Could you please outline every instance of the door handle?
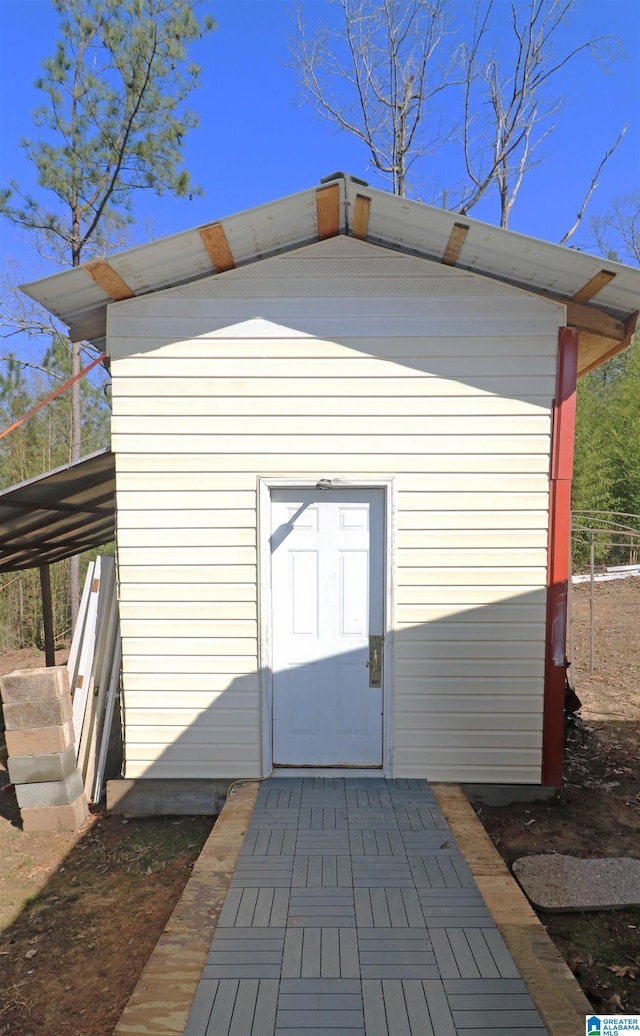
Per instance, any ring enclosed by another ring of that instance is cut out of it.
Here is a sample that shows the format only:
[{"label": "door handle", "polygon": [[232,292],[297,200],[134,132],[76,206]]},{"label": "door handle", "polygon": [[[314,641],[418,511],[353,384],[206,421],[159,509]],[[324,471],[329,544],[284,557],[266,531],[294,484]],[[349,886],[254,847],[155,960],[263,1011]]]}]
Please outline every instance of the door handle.
[{"label": "door handle", "polygon": [[369,637],[369,658],[367,664],[369,671],[369,687],[377,688],[382,686],[382,663],[383,637],[379,635],[374,635]]}]

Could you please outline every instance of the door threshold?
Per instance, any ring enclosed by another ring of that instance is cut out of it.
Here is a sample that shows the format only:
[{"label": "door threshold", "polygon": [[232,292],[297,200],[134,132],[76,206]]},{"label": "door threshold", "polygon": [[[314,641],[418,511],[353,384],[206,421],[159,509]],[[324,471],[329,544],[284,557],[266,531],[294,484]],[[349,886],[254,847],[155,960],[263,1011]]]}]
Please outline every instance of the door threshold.
[{"label": "door threshold", "polygon": [[291,767],[274,765],[270,776],[299,777],[356,778],[385,778],[382,767],[361,768],[353,767]]}]

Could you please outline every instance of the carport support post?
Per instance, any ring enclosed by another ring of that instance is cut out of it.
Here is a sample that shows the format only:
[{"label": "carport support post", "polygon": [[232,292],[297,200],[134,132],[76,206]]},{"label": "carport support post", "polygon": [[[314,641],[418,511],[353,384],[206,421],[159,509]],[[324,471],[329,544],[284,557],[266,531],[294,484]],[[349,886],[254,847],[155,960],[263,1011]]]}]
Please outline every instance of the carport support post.
[{"label": "carport support post", "polygon": [[50,569],[48,564],[39,565],[44,634],[45,652],[45,666],[50,667],[55,666],[55,651],[50,574]]},{"label": "carport support post", "polygon": [[571,483],[573,470],[578,346],[578,331],[564,326],[559,332],[556,394],[552,410],[552,439],[550,483],[547,584],[547,600],[542,767],[542,784],[561,790],[564,746],[564,714],[568,584],[570,579],[571,525]]}]

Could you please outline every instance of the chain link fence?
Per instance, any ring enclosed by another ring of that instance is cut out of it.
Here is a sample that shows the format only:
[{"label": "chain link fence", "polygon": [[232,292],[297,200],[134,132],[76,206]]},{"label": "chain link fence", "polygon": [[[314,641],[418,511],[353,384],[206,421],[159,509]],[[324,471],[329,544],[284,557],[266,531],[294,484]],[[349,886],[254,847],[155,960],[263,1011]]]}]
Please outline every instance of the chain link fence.
[{"label": "chain link fence", "polygon": [[[572,511],[571,551],[573,574],[569,589],[568,613],[569,639],[568,652],[572,670],[575,657],[575,629],[586,626],[589,639],[589,670],[592,674],[596,670],[597,629],[595,584],[640,575],[640,515],[627,513],[595,510]],[[589,611],[588,624],[576,620],[574,615],[573,586],[581,583],[588,583],[589,597]],[[638,623],[637,617],[624,626],[637,635]]]}]

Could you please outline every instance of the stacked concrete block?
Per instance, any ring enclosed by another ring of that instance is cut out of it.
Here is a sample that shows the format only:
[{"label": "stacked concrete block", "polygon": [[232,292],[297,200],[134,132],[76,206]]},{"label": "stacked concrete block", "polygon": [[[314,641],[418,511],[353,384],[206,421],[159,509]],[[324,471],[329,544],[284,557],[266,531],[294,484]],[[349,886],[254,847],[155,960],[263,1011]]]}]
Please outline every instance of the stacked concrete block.
[{"label": "stacked concrete block", "polygon": [[51,667],[42,669],[17,671],[0,678],[0,693],[2,697],[10,781],[15,785],[24,831],[71,831],[81,827],[88,815],[88,806],[81,774],[76,765],[76,753],[72,721],[72,708],[67,667]]}]

